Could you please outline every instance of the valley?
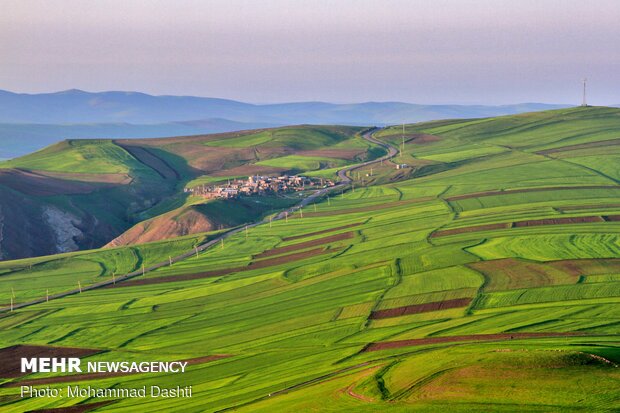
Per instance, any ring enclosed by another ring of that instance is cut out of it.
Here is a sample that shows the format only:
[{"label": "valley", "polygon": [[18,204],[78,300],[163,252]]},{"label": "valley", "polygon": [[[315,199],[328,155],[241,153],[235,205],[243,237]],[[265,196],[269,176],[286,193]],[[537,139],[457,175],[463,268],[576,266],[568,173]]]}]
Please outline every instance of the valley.
[{"label": "valley", "polygon": [[[125,234],[128,242],[59,254],[0,261],[0,359],[9,359],[18,345],[32,352],[72,354],[86,361],[127,360],[191,360],[181,380],[194,388],[192,399],[21,399],[19,385],[62,387],[69,383],[115,388],[178,385],[176,375],[79,375],[20,374],[0,370],[0,410],[11,412],[79,408],[83,411],[317,411],[438,411],[617,411],[620,355],[620,206],[619,165],[620,108],[581,107],[490,118],[424,122],[380,129],[308,126],[260,130],[246,133],[163,139],[66,143],[1,165],[23,188],[2,187],[5,192],[25,200],[24,209],[51,205],[85,220],[91,215],[99,222],[119,222],[115,234]],[[300,200],[273,198],[264,209],[234,205],[244,199],[197,201],[180,195],[185,186],[209,185],[255,174],[279,173],[286,170],[341,181]],[[246,209],[222,228],[202,223],[194,234],[160,230],[193,211],[210,220]],[[133,228],[109,207],[121,189],[135,203],[148,190],[154,201],[135,207]],[[36,179],[53,179],[40,187],[57,194],[37,194]],[[98,211],[85,206],[98,197],[106,197]],[[31,303],[10,312],[9,303]],[[73,205],[82,206],[90,215],[78,215]],[[149,231],[164,232],[167,236],[150,238]],[[8,231],[3,240],[18,239]]]}]

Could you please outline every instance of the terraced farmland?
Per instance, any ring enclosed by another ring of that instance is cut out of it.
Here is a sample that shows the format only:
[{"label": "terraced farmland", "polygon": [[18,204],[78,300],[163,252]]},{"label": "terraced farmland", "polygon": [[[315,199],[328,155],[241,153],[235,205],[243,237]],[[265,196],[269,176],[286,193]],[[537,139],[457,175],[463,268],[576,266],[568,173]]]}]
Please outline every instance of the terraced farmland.
[{"label": "terraced farmland", "polygon": [[[403,159],[414,166],[408,175],[395,175],[393,164],[375,165],[371,177],[351,171],[352,187],[309,205],[287,218],[242,230],[208,249],[119,284],[45,302],[0,315],[0,348],[31,345],[99,351],[82,355],[85,360],[198,360],[182,376],[143,374],[95,378],[64,378],[48,385],[58,388],[68,379],[104,387],[131,388],[145,385],[176,386],[180,381],[195,388],[191,399],[121,399],[93,407],[98,411],[267,411],[431,412],[436,410],[505,412],[616,411],[620,408],[620,222],[599,217],[620,215],[620,192],[617,180],[605,165],[620,147],[612,144],[583,163],[583,151],[599,150],[601,140],[614,139],[620,134],[620,109],[589,107],[480,120],[433,122],[407,126]],[[71,285],[75,273],[110,278],[110,271],[131,272],[139,262],[132,254],[151,252],[152,263],[167,256],[166,244],[175,253],[206,241],[198,236],[142,246],[145,251],[122,247],[115,249],[0,263],[0,305],[9,303],[16,285],[16,302],[40,295],[44,289]],[[19,383],[36,383],[44,374],[15,377],[6,373],[0,380],[0,409],[9,412],[66,407],[102,400],[72,399],[20,399]],[[400,145],[399,127],[381,130],[375,136]],[[256,146],[266,139],[262,132],[248,138]],[[579,150],[579,160],[568,155]],[[521,221],[537,225],[512,225]]]}]

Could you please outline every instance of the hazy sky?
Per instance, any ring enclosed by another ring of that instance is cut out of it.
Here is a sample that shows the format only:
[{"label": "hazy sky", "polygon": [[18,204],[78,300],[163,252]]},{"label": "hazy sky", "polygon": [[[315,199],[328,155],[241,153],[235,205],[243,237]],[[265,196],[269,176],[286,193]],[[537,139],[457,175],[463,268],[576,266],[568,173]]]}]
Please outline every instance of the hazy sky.
[{"label": "hazy sky", "polygon": [[419,103],[503,103],[530,102],[579,103],[581,78],[588,76],[591,104],[620,103],[620,1],[512,0],[475,1],[457,0],[406,1],[402,0],[233,0],[211,1],[116,0],[102,1],[68,0],[0,0],[0,88],[21,92],[42,92],[78,88],[91,91],[133,90],[156,94],[181,94],[229,98],[253,102],[314,100],[345,102],[398,100]]}]

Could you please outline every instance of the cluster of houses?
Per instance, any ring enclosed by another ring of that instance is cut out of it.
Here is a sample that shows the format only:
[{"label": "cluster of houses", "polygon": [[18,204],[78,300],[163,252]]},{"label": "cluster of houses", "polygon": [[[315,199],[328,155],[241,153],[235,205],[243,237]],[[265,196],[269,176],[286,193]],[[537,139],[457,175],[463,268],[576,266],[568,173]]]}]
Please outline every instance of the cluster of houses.
[{"label": "cluster of houses", "polygon": [[284,175],[279,177],[257,176],[251,176],[246,180],[236,179],[225,184],[219,185],[203,185],[192,188],[185,188],[184,192],[207,198],[222,198],[227,199],[242,196],[262,195],[287,192],[300,191],[311,188],[335,186],[334,182],[330,180],[321,178],[311,178],[300,176],[292,176]]}]

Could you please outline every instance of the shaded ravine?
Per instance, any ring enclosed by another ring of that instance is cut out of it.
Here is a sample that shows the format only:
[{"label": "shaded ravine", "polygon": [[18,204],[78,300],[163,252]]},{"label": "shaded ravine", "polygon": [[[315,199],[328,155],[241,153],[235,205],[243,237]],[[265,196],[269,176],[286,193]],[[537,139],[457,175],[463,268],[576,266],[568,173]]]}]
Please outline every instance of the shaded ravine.
[{"label": "shaded ravine", "polygon": [[[20,303],[13,304],[12,309],[14,310],[31,306],[49,301],[116,284],[145,274],[149,272],[183,260],[207,249],[219,243],[223,240],[241,232],[246,229],[269,223],[269,219],[266,218],[258,222],[230,230],[207,242],[185,253],[168,260],[131,272],[123,276],[118,276],[113,280],[107,280],[67,291],[38,299]],[[348,166],[338,171],[338,177],[340,181],[335,186],[318,190],[303,200],[297,205],[281,212],[270,220],[281,220],[292,214],[317,199],[322,197],[335,190],[344,189],[353,181],[347,174],[347,173],[358,168],[383,161],[394,157],[399,151],[393,146],[377,139],[372,136],[379,128],[372,128],[362,134],[362,138],[372,143],[380,146],[388,151],[386,155],[370,161]],[[0,307],[0,313],[11,312],[11,307]]]}]

